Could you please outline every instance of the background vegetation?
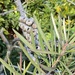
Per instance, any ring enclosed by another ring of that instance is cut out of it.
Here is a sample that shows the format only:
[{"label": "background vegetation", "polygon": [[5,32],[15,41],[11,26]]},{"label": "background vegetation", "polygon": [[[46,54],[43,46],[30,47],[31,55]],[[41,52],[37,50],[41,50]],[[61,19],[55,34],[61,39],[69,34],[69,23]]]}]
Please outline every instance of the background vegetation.
[{"label": "background vegetation", "polygon": [[[22,74],[22,75],[26,74],[25,73],[29,75],[29,74],[36,75],[37,72],[40,75],[42,75],[41,72],[44,73],[44,72],[47,73],[50,71],[51,72],[55,72],[55,75],[73,75],[75,72],[75,38],[75,1],[73,0],[22,0],[22,3],[28,17],[34,17],[35,21],[38,26],[39,36],[39,40],[41,48],[42,51],[38,51],[38,53],[32,43],[33,49],[30,45],[25,39],[14,30],[13,32],[12,28],[16,29],[20,34],[21,32],[19,28],[19,22],[18,20],[20,16],[19,12],[17,10],[17,6],[16,8],[15,4],[13,0],[0,0],[0,31],[3,26],[4,30],[4,33],[7,39],[9,39],[10,45],[14,37],[14,32],[17,34],[15,35],[18,35],[21,41],[25,44],[32,50],[34,49],[35,51],[33,51],[35,56],[37,60],[35,64],[34,65],[34,62],[25,51],[21,43],[20,45],[21,49],[16,49],[15,47],[12,51],[11,55],[10,56],[10,60],[8,57],[8,64],[4,64],[6,63],[1,59],[5,59],[4,58],[6,54],[6,50],[7,51],[5,43],[2,40],[2,38],[0,38],[0,61],[5,65],[8,70],[6,70],[4,69],[5,74],[10,75],[13,73],[13,75],[15,75],[14,72],[18,75]],[[22,66],[24,70],[25,71],[21,71],[20,68],[19,63],[19,59],[20,57],[19,52],[21,52],[22,50],[23,54],[22,59],[23,59]],[[43,42],[43,40],[48,48],[47,54],[44,48]],[[12,68],[13,67],[17,66],[16,70]],[[60,58],[59,61],[61,61],[57,63],[57,59]],[[42,69],[38,66],[41,64]],[[12,64],[15,66],[10,67],[9,65],[13,65]],[[40,25],[42,29],[41,31],[40,29]],[[52,68],[53,65],[55,65],[56,66]],[[26,41],[27,43],[23,42]],[[39,64],[36,65],[36,63],[37,63]],[[40,54],[41,52],[42,54],[42,55]],[[50,52],[50,56],[49,54]]]}]

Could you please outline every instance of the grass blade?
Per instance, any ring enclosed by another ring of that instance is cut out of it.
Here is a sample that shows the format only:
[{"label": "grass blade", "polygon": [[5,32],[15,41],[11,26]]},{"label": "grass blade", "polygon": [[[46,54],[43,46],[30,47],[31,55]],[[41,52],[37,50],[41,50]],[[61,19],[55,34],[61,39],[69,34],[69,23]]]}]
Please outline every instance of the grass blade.
[{"label": "grass blade", "polygon": [[[15,33],[23,43],[27,45],[31,50],[32,51],[36,53],[40,53],[51,54],[60,54],[55,52],[49,51],[37,50],[33,47],[33,44],[31,44],[22,36],[16,31],[13,29],[13,30]],[[49,44],[47,45],[49,46]],[[46,42],[47,42],[47,41],[46,40]],[[50,48],[51,47],[49,47],[49,48]]]},{"label": "grass blade", "polygon": [[26,55],[33,65],[41,72],[45,74],[45,72],[41,69],[37,63],[35,63],[28,53],[25,49],[21,43],[19,43],[20,46],[25,55]]},{"label": "grass blade", "polygon": [[60,61],[60,62],[65,68],[69,74],[69,75],[73,75],[71,71],[69,69],[64,63]]},{"label": "grass blade", "polygon": [[60,40],[60,37],[56,26],[53,16],[52,12],[51,15],[52,21],[54,28],[54,29],[56,33],[58,40]]},{"label": "grass blade", "polygon": [[40,31],[41,36],[43,39],[49,50],[51,51],[51,49],[47,40],[46,39],[46,38],[41,28],[40,24],[37,19],[35,15],[34,16],[34,17],[36,24],[38,28],[39,33]]},{"label": "grass blade", "polygon": [[31,64],[31,61],[26,68],[23,73],[23,75],[25,75],[27,71]]},{"label": "grass blade", "polygon": [[21,75],[19,73],[10,66],[9,67],[9,63],[8,65],[4,60],[0,58],[0,62],[11,72],[16,74],[14,75]]},{"label": "grass blade", "polygon": [[65,40],[67,41],[66,33],[65,22],[65,18],[63,18],[63,28]]}]

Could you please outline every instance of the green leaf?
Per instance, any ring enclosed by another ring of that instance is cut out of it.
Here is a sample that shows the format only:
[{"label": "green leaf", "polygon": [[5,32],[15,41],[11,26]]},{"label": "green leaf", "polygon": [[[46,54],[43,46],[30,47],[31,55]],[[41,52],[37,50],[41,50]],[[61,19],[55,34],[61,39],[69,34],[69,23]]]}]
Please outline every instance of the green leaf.
[{"label": "green leaf", "polygon": [[66,31],[65,22],[65,18],[63,18],[63,26],[64,36],[66,42],[67,40]]},{"label": "green leaf", "polygon": [[40,46],[42,50],[45,50],[42,37],[41,36],[40,32],[38,32],[39,42]]},{"label": "green leaf", "polygon": [[75,37],[74,37],[70,40],[69,44],[73,44],[75,40]]},{"label": "green leaf", "polygon": [[55,70],[55,68],[44,66],[46,65],[40,64],[40,67],[45,70],[50,72]]},{"label": "green leaf", "polygon": [[33,44],[31,44],[21,35],[16,31],[13,29],[13,30],[20,40],[29,47],[32,51],[36,51],[36,50],[33,46]]},{"label": "green leaf", "polygon": [[69,68],[61,61],[60,62],[65,68],[69,74],[69,75],[73,75]]},{"label": "green leaf", "polygon": [[[25,44],[31,49],[31,51],[35,52],[36,54],[39,53],[51,54],[55,54],[59,55],[59,53],[50,51],[46,51],[34,49],[36,48],[32,45],[34,44],[31,44],[22,36],[16,31],[13,29],[13,30],[20,40]],[[49,44],[48,45],[49,47]]]},{"label": "green leaf", "polygon": [[30,32],[31,37],[31,41],[33,45],[33,46],[36,50],[35,44],[35,41],[34,36],[32,30],[32,28]]},{"label": "green leaf", "polygon": [[[32,64],[41,72],[45,74],[45,72],[40,68],[38,63],[35,62],[36,59],[32,59],[31,57],[25,49],[21,43],[19,43],[20,46],[25,55],[26,55]],[[33,60],[34,60],[34,61],[33,62]]]},{"label": "green leaf", "polygon": [[10,66],[9,67],[9,63],[8,65],[4,60],[0,58],[0,62],[11,72],[16,74],[14,75],[21,75],[19,73]]},{"label": "green leaf", "polygon": [[33,74],[34,75],[36,75],[37,69],[35,67]]},{"label": "green leaf", "polygon": [[41,28],[40,24],[37,19],[35,15],[33,13],[35,21],[38,28],[39,33],[40,31],[41,36],[46,44],[49,50],[51,51],[51,49],[47,40],[46,39],[46,38]]},{"label": "green leaf", "polygon": [[27,66],[23,73],[23,75],[25,75],[27,71],[31,64],[31,61]]},{"label": "green leaf", "polygon": [[7,35],[10,33],[4,28],[3,27],[4,34]]},{"label": "green leaf", "polygon": [[60,38],[56,25],[54,19],[52,12],[51,15],[52,21],[54,28],[55,32],[57,36],[58,40],[60,40]]},{"label": "green leaf", "polygon": [[4,18],[0,17],[0,22],[3,21],[1,22],[5,21]]},{"label": "green leaf", "polygon": [[75,53],[75,49],[70,49],[72,50],[65,51],[68,53]]},{"label": "green leaf", "polygon": [[0,4],[1,2],[3,5],[3,0],[0,0]]}]

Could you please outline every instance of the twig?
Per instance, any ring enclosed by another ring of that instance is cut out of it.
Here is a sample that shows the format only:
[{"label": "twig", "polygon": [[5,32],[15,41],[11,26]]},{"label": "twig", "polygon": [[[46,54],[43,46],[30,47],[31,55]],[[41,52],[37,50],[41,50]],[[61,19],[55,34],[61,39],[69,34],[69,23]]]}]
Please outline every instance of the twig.
[{"label": "twig", "polygon": [[0,14],[1,15],[3,16],[12,12],[16,11],[18,10],[11,10],[9,11],[8,11],[1,13]]},{"label": "twig", "polygon": [[20,0],[16,1],[18,0],[14,0],[18,10],[19,11],[21,16],[23,17],[27,17],[26,13],[23,8]]},{"label": "twig", "polygon": [[53,69],[56,65],[60,60],[60,59],[64,54],[66,50],[66,48],[68,45],[67,41],[62,48],[62,52],[60,54],[57,59],[52,66]]},{"label": "twig", "polygon": [[[10,55],[10,50],[13,49],[9,47],[11,47],[8,40],[6,38],[3,33],[3,27],[0,31],[0,36],[3,41],[6,45],[7,46],[7,50],[8,50],[4,59],[4,61],[8,62],[7,61],[7,55]],[[1,71],[0,69],[0,73],[3,69],[3,65],[1,63],[0,67]]]},{"label": "twig", "polygon": [[20,64],[19,62],[20,66],[20,71],[22,71],[22,52],[19,52],[20,56]]},{"label": "twig", "polygon": [[[18,66],[12,65],[10,66],[12,66],[17,69],[18,69]],[[27,73],[32,74],[34,74],[32,72],[28,71],[27,72]],[[22,68],[20,69],[24,71],[26,69]]]},{"label": "twig", "polygon": [[[66,51],[66,48],[68,44],[67,41],[62,48],[62,51],[55,62],[53,63],[52,68],[55,68],[57,63],[59,62],[61,57],[63,56]],[[46,75],[53,75],[55,74],[51,74],[51,72],[47,72],[49,73]]]},{"label": "twig", "polygon": [[74,5],[75,5],[75,3],[69,0],[67,0],[68,2]]},{"label": "twig", "polygon": [[[12,65],[10,66],[12,66],[17,69],[18,69],[18,66]],[[33,75],[33,72],[27,71],[26,72]],[[24,71],[26,69],[23,68],[20,70]],[[37,72],[36,75],[39,75]],[[42,73],[42,75],[43,75],[43,74]]]}]

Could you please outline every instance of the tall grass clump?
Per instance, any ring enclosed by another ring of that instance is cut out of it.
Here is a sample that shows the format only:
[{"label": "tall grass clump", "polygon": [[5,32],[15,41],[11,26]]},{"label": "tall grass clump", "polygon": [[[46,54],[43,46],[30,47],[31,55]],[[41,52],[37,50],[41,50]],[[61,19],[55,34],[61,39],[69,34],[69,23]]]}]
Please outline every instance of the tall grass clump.
[{"label": "tall grass clump", "polygon": [[[14,66],[13,64],[7,56],[8,60],[8,63],[7,63],[2,59],[0,57],[0,61],[3,65],[3,67],[5,67],[10,71],[10,75],[12,74],[15,75],[26,75],[24,74],[31,75],[52,75],[50,74],[55,75],[74,75],[75,73],[75,49],[74,51],[75,47],[75,33],[72,33],[72,31],[69,23],[67,26],[66,23],[65,18],[61,18],[61,17],[58,13],[58,20],[55,19],[52,13],[50,15],[50,32],[51,36],[49,40],[47,40],[45,35],[41,28],[40,23],[40,21],[39,23],[34,13],[34,16],[33,14],[38,30],[38,34],[40,50],[36,49],[36,46],[34,40],[35,42],[34,38],[33,33],[31,30],[31,35],[32,43],[30,44],[23,36],[13,29],[13,30],[17,36],[21,41],[22,42],[18,42],[19,46],[21,50],[27,58],[29,62],[28,62],[26,66],[25,63],[26,65],[26,60],[23,59],[22,62],[22,66],[21,68],[19,64],[18,64]],[[30,49],[32,57],[31,55],[30,57],[30,55],[24,46],[24,44]]]}]

